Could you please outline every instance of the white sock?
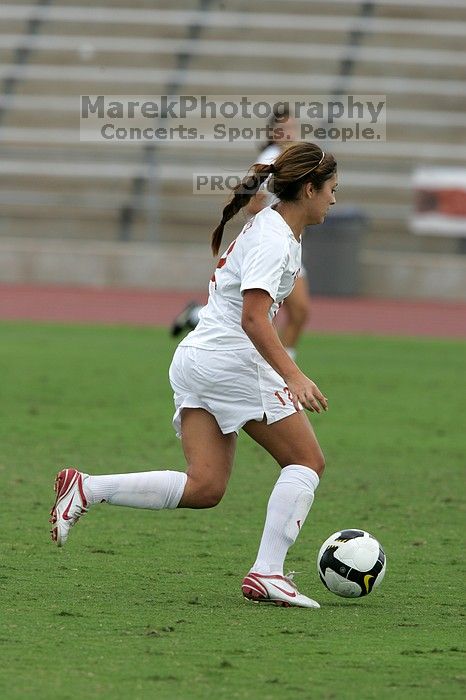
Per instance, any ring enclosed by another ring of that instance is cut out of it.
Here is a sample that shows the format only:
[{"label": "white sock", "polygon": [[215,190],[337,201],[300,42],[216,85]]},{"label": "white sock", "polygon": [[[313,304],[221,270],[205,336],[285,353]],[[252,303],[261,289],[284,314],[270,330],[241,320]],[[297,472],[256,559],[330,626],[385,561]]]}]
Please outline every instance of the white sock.
[{"label": "white sock", "polygon": [[89,476],[83,480],[83,488],[90,505],[104,501],[110,504],[159,510],[166,508],[177,508],[183,494],[187,479],[187,473],[167,470],[135,473],[95,476]]},{"label": "white sock", "polygon": [[315,471],[302,465],[289,465],[283,468],[269,499],[265,524],[256,560],[250,571],[266,574],[278,574],[283,575],[284,562],[288,551],[296,539],[312,505],[314,498],[314,492],[319,483],[319,477]]}]

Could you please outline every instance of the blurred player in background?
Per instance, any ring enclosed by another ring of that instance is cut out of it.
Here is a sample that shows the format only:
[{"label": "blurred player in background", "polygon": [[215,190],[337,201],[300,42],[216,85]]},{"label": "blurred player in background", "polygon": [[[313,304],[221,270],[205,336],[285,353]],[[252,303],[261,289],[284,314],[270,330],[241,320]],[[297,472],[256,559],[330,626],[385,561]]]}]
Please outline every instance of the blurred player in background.
[{"label": "blurred player in background", "polygon": [[212,236],[212,252],[217,256],[227,222],[249,203],[265,181],[278,198],[277,203],[264,209],[248,222],[220,259],[210,282],[208,303],[201,311],[198,326],[181,341],[175,352],[170,368],[170,380],[174,392],[175,410],[173,425],[180,436],[187,463],[187,471],[159,471],[91,476],[70,468],[59,471],[55,482],[56,500],[51,510],[52,538],[60,546],[65,545],[70,529],[92,505],[103,502],[139,508],[160,509],[213,507],[221,500],[228,484],[235,455],[237,436],[241,428],[270,454],[282,469],[269,500],[263,533],[256,559],[242,583],[243,596],[252,601],[318,609],[318,603],[299,592],[291,578],[284,575],[285,558],[305,522],[324,468],[324,457],[303,407],[319,413],[328,407],[327,400],[315,383],[303,374],[282,345],[272,321],[282,301],[291,293],[301,265],[301,237],[306,226],[322,223],[335,199],[337,182],[336,161],[312,143],[298,143],[285,150],[272,164],[254,164],[252,171],[235,189]]},{"label": "blurred player in background", "polygon": [[[291,293],[284,301],[285,318],[279,332],[281,340],[289,355],[294,359],[296,358],[296,347],[310,313],[310,300],[305,269],[301,265],[301,270]],[[280,154],[296,140],[296,122],[287,109],[273,114],[267,126],[268,139],[256,162],[262,164],[272,164]],[[199,314],[203,306],[197,302],[191,301],[175,319],[171,328],[172,335],[176,337],[181,333],[195,328],[199,320]],[[274,194],[268,191],[265,183],[244,209],[248,214],[253,215],[278,201]]]}]

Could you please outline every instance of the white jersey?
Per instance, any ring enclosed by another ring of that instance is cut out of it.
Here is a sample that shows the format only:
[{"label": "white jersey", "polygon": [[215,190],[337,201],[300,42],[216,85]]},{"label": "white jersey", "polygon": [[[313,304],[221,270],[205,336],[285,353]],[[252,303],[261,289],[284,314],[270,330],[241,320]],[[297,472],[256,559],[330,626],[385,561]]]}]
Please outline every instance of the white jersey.
[{"label": "white jersey", "polygon": [[196,328],[186,336],[180,345],[215,350],[236,350],[255,347],[241,326],[243,300],[242,295],[245,290],[258,288],[267,291],[273,301],[269,314],[270,321],[274,317],[283,301],[291,292],[301,267],[301,242],[297,241],[291,229],[280,214],[270,207],[266,207],[248,222],[220,259],[210,282],[208,303],[199,314],[199,322]]}]

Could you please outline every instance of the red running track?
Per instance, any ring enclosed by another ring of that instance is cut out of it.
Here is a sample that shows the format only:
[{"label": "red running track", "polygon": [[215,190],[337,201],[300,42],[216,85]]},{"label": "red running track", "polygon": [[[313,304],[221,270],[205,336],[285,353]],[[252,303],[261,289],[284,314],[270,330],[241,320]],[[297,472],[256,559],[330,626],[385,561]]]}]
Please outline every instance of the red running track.
[{"label": "red running track", "polygon": [[[0,320],[23,320],[83,323],[145,325],[170,325],[174,317],[188,301],[195,299],[205,301],[204,292],[182,292],[105,288],[11,285],[2,284],[0,288]],[[466,338],[466,303],[371,299],[359,298],[314,297],[312,301],[312,314],[309,328],[315,332]]]}]

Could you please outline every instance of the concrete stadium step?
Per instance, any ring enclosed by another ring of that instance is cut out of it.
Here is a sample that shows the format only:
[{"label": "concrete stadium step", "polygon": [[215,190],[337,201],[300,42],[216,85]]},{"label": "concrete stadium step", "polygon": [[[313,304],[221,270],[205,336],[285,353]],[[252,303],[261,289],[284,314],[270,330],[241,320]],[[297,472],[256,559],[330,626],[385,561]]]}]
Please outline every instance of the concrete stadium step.
[{"label": "concrete stadium step", "polygon": [[[21,217],[10,216],[0,213],[0,238],[14,238],[18,240],[22,238],[73,240],[117,241],[120,229],[117,217],[101,217],[89,220],[82,216],[72,219],[65,217],[39,215],[27,225]],[[457,253],[459,243],[455,240],[443,237],[421,237],[413,235],[409,229],[408,222],[397,222],[395,227],[392,220],[383,220],[376,225],[369,223],[370,232],[365,234],[361,243],[364,250],[403,252]],[[131,242],[139,242],[155,240],[176,243],[196,243],[205,247],[206,258],[210,258],[210,236],[217,222],[217,217],[204,224],[193,224],[188,220],[181,219],[175,222],[160,216],[156,227],[144,217],[139,216],[134,223]],[[238,218],[229,223],[225,235],[225,245],[236,236],[243,224]],[[312,229],[308,235],[312,236]]]},{"label": "concrete stadium step", "polygon": [[[149,58],[152,65],[152,54],[163,56],[186,54],[193,57],[239,58],[245,55],[251,59],[266,58],[270,59],[321,60],[352,60],[356,65],[360,62],[384,64],[390,70],[391,65],[432,66],[448,66],[453,69],[458,67],[460,76],[466,52],[459,50],[443,50],[430,46],[428,50],[411,47],[409,41],[407,46],[381,45],[379,41],[374,45],[365,45],[365,39],[357,47],[342,42],[334,44],[317,37],[313,42],[282,41],[272,40],[251,41],[234,36],[232,40],[207,39],[202,36],[195,38],[181,38],[153,36],[147,40],[138,35],[119,34],[110,36],[82,34],[70,35],[61,29],[55,34],[48,33],[28,34],[0,33],[0,48],[7,49],[15,48],[30,49],[35,55],[45,51],[50,52],[77,53],[82,61],[88,61],[95,55],[118,54],[139,55],[142,63]],[[368,43],[372,37],[365,37]]]},{"label": "concrete stadium step", "polygon": [[[385,76],[413,79],[417,79],[449,80],[453,78],[459,80],[464,79],[464,72],[458,67],[452,69],[452,65],[405,63],[407,64],[391,63],[382,63],[358,61],[356,52],[356,57],[354,67],[354,71],[357,75],[362,77]],[[464,60],[464,52],[451,52],[458,54],[458,63]]]},{"label": "concrete stadium step", "polygon": [[88,7],[27,6],[23,8],[17,5],[5,4],[0,10],[0,18],[35,18],[44,22],[60,20],[66,22],[86,22],[110,24],[150,24],[174,26],[197,25],[201,27],[228,27],[242,30],[247,27],[259,30],[267,29],[277,31],[287,30],[326,32],[341,32],[358,31],[376,33],[382,36],[395,33],[411,35],[437,35],[462,36],[464,33],[463,20],[447,21],[418,18],[411,12],[406,18],[364,17],[349,14],[332,16],[307,13],[298,15],[290,15],[286,13],[272,12],[268,6],[261,5],[262,12],[242,12],[210,10],[209,12],[159,9],[152,10],[128,8]]},{"label": "concrete stadium step", "polygon": [[[88,90],[92,87],[95,94],[109,94],[109,88],[103,89],[103,85],[117,86],[120,92],[132,86],[130,94],[149,88],[154,95],[154,85],[167,85],[174,81],[178,81],[181,88],[192,90],[199,88],[199,94],[204,94],[207,88],[209,94],[238,94],[244,90],[256,90],[262,94],[285,89],[294,94],[312,88],[314,94],[332,94],[332,89],[342,81],[337,74],[299,73],[291,75],[285,72],[226,70],[219,72],[212,70],[171,71],[163,68],[132,68],[85,66],[65,66],[42,64],[19,66],[12,66],[3,63],[0,67],[0,78],[6,79],[11,78],[28,83],[38,82],[42,89],[53,81],[59,86],[68,83],[75,86],[85,84]],[[356,75],[348,78],[346,82],[348,91],[358,94],[403,94],[413,96],[430,95],[440,97],[453,97],[464,94],[464,81],[421,78],[423,79],[387,76],[368,76]]]},{"label": "concrete stadium step", "polygon": [[[199,0],[157,0],[157,9],[197,10],[199,7]],[[129,6],[136,10],[154,10],[154,0],[124,0],[111,0],[111,8],[117,8],[128,9]],[[99,7],[106,9],[110,7],[108,0],[59,0],[59,5],[63,7],[75,7],[75,6],[92,8]],[[21,0],[22,4],[31,4],[31,0]]]},{"label": "concrete stadium step", "polygon": [[[405,17],[409,19],[414,16],[420,19],[450,19],[454,20],[459,17],[464,17],[464,7],[459,0],[454,1],[444,0],[441,6],[433,0],[380,0],[375,7],[376,16],[398,18]],[[280,12],[288,14],[304,14],[309,11],[309,0],[269,0],[264,8],[264,0],[223,0],[220,7],[227,11]],[[358,14],[360,6],[360,0],[313,0],[312,10],[319,14],[324,13],[331,16],[350,15]],[[199,0],[157,0],[157,9],[180,10],[197,10],[199,6]],[[66,6],[108,7],[108,3],[104,0],[60,0],[60,6]],[[154,0],[133,0],[131,4],[134,9],[154,9]],[[128,0],[112,0],[112,6],[118,8],[128,8]],[[30,4],[30,0],[17,0],[18,4]],[[212,9],[217,9],[215,2]]]},{"label": "concrete stadium step", "polygon": [[107,51],[103,53],[94,50],[91,43],[83,44],[79,47],[71,51],[60,51],[43,49],[33,50],[28,61],[29,65],[73,66],[81,65],[87,68],[93,67],[101,71],[107,67],[113,69],[120,68],[136,69],[140,68],[147,69],[156,64],[158,69],[171,70],[176,68],[177,58],[175,54],[161,54],[157,52],[144,54],[128,53],[119,49],[116,43],[113,51]]},{"label": "concrete stadium step", "polygon": [[[190,71],[211,69],[213,60],[218,71],[230,71],[233,67],[235,71],[250,71],[252,62],[254,66],[254,71],[272,72],[276,71],[297,74],[301,73],[303,69],[303,57],[292,57],[286,54],[273,57],[250,56],[246,51],[234,57],[230,55],[218,55],[214,57],[208,55],[202,56],[193,56],[190,61]],[[334,75],[338,72],[340,63],[337,55],[332,58],[316,58],[312,59],[312,72],[323,75],[327,74]]]},{"label": "concrete stadium step", "polygon": [[137,38],[147,41],[151,40],[155,42],[158,38],[185,39],[188,32],[188,27],[181,25],[172,26],[168,25],[140,24],[123,24],[119,26],[112,23],[99,23],[93,24],[83,18],[83,21],[74,22],[48,21],[41,26],[41,33],[60,36],[69,36],[72,40],[74,36],[87,36],[88,40],[88,45],[92,46],[94,37],[105,37],[110,40],[122,36],[128,39]]},{"label": "concrete stadium step", "polygon": [[[69,218],[90,217],[94,211],[104,216],[108,213],[117,212],[132,203],[131,192],[123,190],[88,189],[87,185],[77,188],[70,188],[64,182],[60,189],[34,188],[12,188],[2,187],[0,194],[0,206],[3,213],[23,217],[26,210],[35,210],[48,213],[54,212]],[[153,216],[155,208],[158,214],[166,216],[186,216],[199,222],[210,224],[217,219],[224,203],[224,197],[194,196],[190,193],[177,191],[173,193],[164,192],[164,196],[156,203],[147,188],[138,200],[139,209],[147,215]]]},{"label": "concrete stadium step", "polygon": [[23,238],[70,240],[74,239],[103,240],[116,240],[118,229],[118,222],[99,221],[98,219],[87,220],[66,217],[54,216],[43,217],[39,214],[33,218],[25,217],[13,217],[6,215],[0,215],[0,239],[11,237],[17,239]]},{"label": "concrete stadium step", "polygon": [[231,41],[206,40],[192,41],[177,39],[150,39],[98,36],[91,38],[85,35],[70,36],[62,35],[20,35],[0,34],[1,55],[5,64],[13,58],[12,47],[32,48],[28,62],[33,65],[80,65],[87,68],[107,66],[111,68],[148,68],[155,64],[160,69],[175,69],[177,62],[177,55],[184,53],[191,55],[190,70],[211,68],[213,56],[218,70],[228,70],[234,61],[236,69],[249,70],[252,58],[256,70],[302,72],[302,61],[307,57],[312,60],[313,72],[337,74],[341,61],[347,58],[354,61],[354,73],[363,76],[400,74],[409,78],[461,78],[466,52],[456,51],[421,50],[408,48],[365,46],[351,48],[341,44],[305,44],[267,41],[258,43],[235,39]]},{"label": "concrete stadium step", "polygon": [[436,0],[432,0],[428,2],[421,0],[415,3],[408,1],[388,2],[383,0],[375,5],[376,16],[397,19],[405,19],[409,20],[414,18],[426,21],[437,20],[464,21],[466,18],[466,7],[459,1],[450,3],[447,1],[440,3]]},{"label": "concrete stadium step", "polygon": [[[34,218],[22,218],[0,214],[0,238],[25,238],[66,240],[113,241],[118,241],[120,228],[118,218],[108,219],[103,218],[88,220],[82,217],[73,219],[59,215],[55,216],[38,216]],[[157,229],[144,216],[137,216],[131,230],[131,242],[158,240],[177,243],[196,243],[205,244],[206,257],[209,257],[210,236],[215,224],[209,226],[182,221],[175,223],[163,219],[157,222]],[[235,228],[233,236],[237,234],[239,229]]]}]

